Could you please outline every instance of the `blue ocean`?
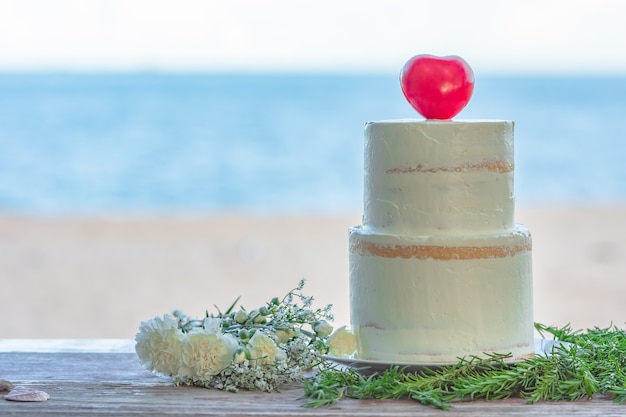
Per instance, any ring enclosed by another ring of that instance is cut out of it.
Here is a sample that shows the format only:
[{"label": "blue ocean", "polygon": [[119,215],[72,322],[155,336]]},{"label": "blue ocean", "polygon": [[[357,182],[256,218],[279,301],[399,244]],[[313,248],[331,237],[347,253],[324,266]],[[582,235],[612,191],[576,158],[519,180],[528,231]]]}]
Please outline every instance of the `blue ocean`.
[{"label": "blue ocean", "polygon": [[[207,214],[231,211],[246,213],[360,213],[362,201],[363,128],[366,121],[418,117],[402,96],[397,75],[173,74],[138,73],[134,74],[4,74],[0,74],[0,213],[29,215],[170,214]],[[626,78],[560,77],[507,77],[477,77],[473,100],[457,118],[508,119],[516,121],[516,196],[518,205],[555,204],[610,204],[626,202],[626,131],[622,125],[626,112]]]}]

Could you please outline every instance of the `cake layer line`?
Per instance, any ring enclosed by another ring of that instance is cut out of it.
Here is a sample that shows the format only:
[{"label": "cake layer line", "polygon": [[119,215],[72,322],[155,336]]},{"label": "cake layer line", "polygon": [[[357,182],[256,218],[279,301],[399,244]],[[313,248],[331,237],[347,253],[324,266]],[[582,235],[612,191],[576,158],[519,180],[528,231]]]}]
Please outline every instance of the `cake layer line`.
[{"label": "cake layer line", "polygon": [[377,256],[385,258],[406,258],[445,260],[463,260],[497,258],[502,258],[516,255],[521,252],[533,250],[531,241],[524,242],[516,245],[484,246],[441,246],[419,245],[381,245],[370,242],[359,241],[351,244],[350,249],[352,253],[357,253],[361,255],[366,255]]},{"label": "cake layer line", "polygon": [[392,174],[402,174],[420,172],[426,173],[447,172],[481,171],[482,170],[500,173],[514,172],[514,163],[509,161],[499,160],[495,160],[493,161],[487,161],[479,163],[471,163],[450,167],[446,167],[428,168],[420,164],[414,167],[402,168],[397,168],[387,169],[385,173]]}]

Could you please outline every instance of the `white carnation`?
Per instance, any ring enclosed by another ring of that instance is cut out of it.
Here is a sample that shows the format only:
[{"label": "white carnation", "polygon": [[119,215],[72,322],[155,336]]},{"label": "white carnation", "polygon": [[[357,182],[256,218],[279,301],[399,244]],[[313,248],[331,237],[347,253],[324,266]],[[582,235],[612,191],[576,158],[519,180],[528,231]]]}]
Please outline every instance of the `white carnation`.
[{"label": "white carnation", "polygon": [[162,317],[158,317],[140,324],[139,331],[135,338],[136,344],[135,349],[142,365],[146,369],[161,374],[169,376],[176,376],[181,365],[181,356],[183,335],[178,326],[178,320],[168,315]]},{"label": "white carnation", "polygon": [[233,358],[238,346],[237,340],[231,334],[211,333],[202,330],[192,332],[188,334],[182,349],[182,359],[183,365],[180,372],[180,377],[188,377],[194,380],[206,380],[213,376],[218,374],[232,363]]}]

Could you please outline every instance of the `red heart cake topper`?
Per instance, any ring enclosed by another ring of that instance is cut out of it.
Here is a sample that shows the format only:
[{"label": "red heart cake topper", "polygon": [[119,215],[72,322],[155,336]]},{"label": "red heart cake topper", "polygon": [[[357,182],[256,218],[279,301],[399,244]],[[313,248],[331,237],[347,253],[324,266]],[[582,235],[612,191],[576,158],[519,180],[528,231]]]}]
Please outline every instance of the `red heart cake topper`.
[{"label": "red heart cake topper", "polygon": [[448,120],[457,115],[468,103],[472,95],[474,86],[474,74],[468,63],[458,56],[439,57],[430,55],[417,55],[409,60],[404,66],[400,76],[401,88],[408,102],[422,115],[428,119]]}]

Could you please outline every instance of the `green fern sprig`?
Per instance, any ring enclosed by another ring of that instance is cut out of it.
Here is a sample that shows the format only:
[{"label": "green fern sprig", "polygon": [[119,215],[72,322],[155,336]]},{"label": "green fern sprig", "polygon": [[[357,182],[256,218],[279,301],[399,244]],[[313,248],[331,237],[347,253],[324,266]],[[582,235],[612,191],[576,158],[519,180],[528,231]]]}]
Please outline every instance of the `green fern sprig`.
[{"label": "green fern sprig", "polygon": [[507,364],[508,355],[492,355],[485,358],[472,357],[461,361],[457,364],[411,374],[398,367],[393,367],[381,373],[363,377],[357,370],[330,365],[325,367],[314,377],[305,382],[305,396],[309,399],[308,406],[328,406],[344,398],[375,399],[410,398],[429,406],[444,409],[450,408],[453,402],[473,400],[498,400],[515,396],[527,399],[530,404],[540,401],[571,401],[600,394],[612,397],[615,402],[626,402],[626,332],[615,327],[589,329],[585,332],[572,330],[569,325],[560,328],[536,324],[536,330],[544,337],[567,343],[554,345],[552,351],[512,364]]}]

